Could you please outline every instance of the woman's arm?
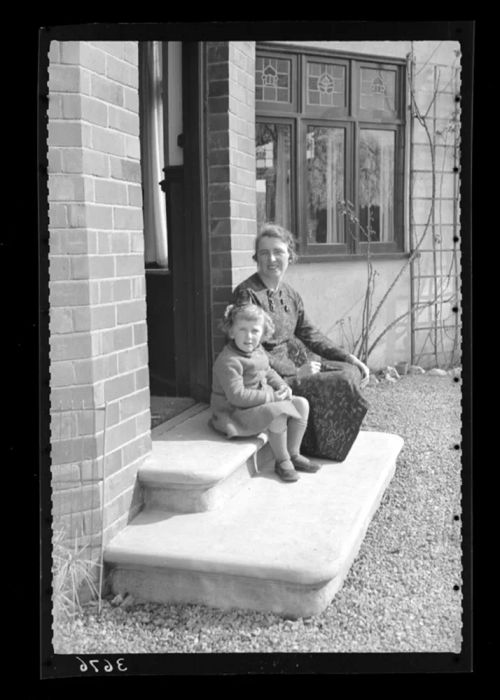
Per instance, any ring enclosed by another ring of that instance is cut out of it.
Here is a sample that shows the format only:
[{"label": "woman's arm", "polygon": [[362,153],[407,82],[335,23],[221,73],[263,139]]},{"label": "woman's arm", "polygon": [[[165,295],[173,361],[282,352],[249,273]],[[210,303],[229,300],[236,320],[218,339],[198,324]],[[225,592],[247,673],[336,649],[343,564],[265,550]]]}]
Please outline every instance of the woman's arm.
[{"label": "woman's arm", "polygon": [[296,293],[297,315],[297,322],[295,330],[295,335],[314,353],[329,360],[349,362],[351,355],[335,345],[312,324],[305,312],[302,299],[298,293]]},{"label": "woman's arm", "polygon": [[357,366],[361,373],[362,377],[360,385],[362,389],[368,382],[370,374],[370,371],[366,364],[361,361],[355,356],[352,354],[348,354],[348,361],[352,363],[353,365]]},{"label": "woman's arm", "polygon": [[247,408],[257,406],[274,400],[274,393],[272,387],[268,386],[262,389],[250,389],[245,387],[243,381],[243,368],[240,362],[235,358],[229,358],[223,363],[216,363],[214,367],[214,372],[221,385],[223,391],[228,401],[233,405],[239,408]]},{"label": "woman's arm", "polygon": [[297,368],[295,364],[289,359],[274,358],[272,354],[268,352],[268,358],[272,369],[282,378],[291,378],[297,376]]}]

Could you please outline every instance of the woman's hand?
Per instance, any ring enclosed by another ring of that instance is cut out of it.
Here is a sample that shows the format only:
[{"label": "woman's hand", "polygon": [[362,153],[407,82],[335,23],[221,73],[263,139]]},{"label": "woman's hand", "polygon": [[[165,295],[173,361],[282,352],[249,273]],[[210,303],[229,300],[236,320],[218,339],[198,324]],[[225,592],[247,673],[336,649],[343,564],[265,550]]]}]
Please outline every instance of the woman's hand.
[{"label": "woman's hand", "polygon": [[308,361],[298,369],[296,377],[300,379],[308,377],[320,372],[321,368],[321,363],[317,361]]},{"label": "woman's hand", "polygon": [[274,391],[275,400],[278,401],[291,399],[292,395],[292,392],[289,386],[283,386],[278,389]]},{"label": "woman's hand", "polygon": [[370,372],[369,368],[361,361],[353,355],[351,354],[349,357],[350,362],[354,365],[358,367],[362,375],[362,378],[360,383],[360,387],[363,388],[367,385],[369,380]]}]

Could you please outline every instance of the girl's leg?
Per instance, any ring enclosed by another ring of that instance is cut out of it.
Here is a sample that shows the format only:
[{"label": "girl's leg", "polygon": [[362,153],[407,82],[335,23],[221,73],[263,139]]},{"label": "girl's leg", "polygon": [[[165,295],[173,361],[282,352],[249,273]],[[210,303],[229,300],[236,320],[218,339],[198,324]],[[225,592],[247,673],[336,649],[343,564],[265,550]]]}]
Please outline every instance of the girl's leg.
[{"label": "girl's leg", "polygon": [[292,396],[292,402],[299,413],[301,417],[300,419],[290,418],[288,422],[288,436],[287,445],[291,460],[297,470],[314,473],[319,470],[318,466],[313,464],[307,459],[300,454],[300,446],[307,427],[307,421],[309,414],[309,404],[306,398],[297,396]]},{"label": "girl's leg", "polygon": [[287,448],[287,420],[286,416],[280,416],[273,421],[268,429],[268,438],[271,449],[276,460],[275,470],[282,480],[287,481],[297,481],[299,477],[294,468],[294,466],[290,460],[290,455]]}]

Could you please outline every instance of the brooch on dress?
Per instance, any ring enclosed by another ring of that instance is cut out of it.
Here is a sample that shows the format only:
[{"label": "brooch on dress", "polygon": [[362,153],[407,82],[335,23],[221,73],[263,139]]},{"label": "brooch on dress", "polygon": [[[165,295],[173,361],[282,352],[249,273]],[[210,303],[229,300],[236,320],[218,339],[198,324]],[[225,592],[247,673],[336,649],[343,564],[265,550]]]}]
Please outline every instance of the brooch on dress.
[{"label": "brooch on dress", "polygon": [[[269,309],[271,312],[275,312],[275,308],[274,301],[275,291],[267,288],[267,294]],[[283,307],[284,311],[288,313],[290,309],[288,305],[284,301],[282,294],[282,290],[279,290],[278,293],[280,304]]]},{"label": "brooch on dress", "polygon": [[274,294],[273,290],[268,289],[267,292],[268,304],[270,312],[274,312],[274,300],[273,296]]},{"label": "brooch on dress", "polygon": [[289,307],[288,306],[284,301],[283,297],[282,296],[282,292],[280,289],[279,293],[280,303],[286,313],[287,312],[289,311]]}]

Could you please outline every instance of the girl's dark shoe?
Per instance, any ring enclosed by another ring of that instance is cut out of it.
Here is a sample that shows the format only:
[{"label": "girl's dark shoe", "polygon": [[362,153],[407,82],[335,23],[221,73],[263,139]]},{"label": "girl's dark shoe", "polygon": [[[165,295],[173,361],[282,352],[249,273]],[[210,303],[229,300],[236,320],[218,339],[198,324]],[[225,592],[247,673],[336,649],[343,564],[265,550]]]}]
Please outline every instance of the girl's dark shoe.
[{"label": "girl's dark shoe", "polygon": [[308,459],[301,455],[294,455],[296,456],[291,456],[290,460],[294,466],[295,470],[310,473],[316,473],[321,467],[318,465],[311,463]]},{"label": "girl's dark shoe", "polygon": [[288,460],[283,460],[285,461],[275,463],[275,472],[279,477],[282,480],[286,482],[295,482],[300,478],[293,466],[292,462]]}]

